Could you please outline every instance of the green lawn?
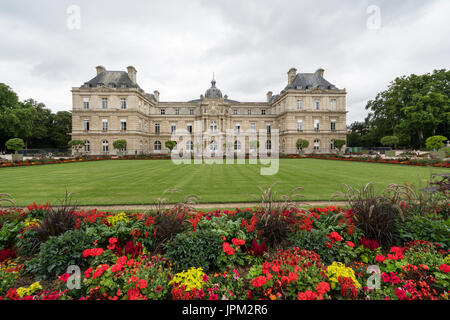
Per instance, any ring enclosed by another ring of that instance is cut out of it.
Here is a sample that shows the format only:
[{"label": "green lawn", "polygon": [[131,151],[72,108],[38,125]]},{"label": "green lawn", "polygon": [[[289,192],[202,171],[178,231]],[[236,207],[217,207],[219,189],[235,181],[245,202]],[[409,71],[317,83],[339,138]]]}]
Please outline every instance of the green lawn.
[{"label": "green lawn", "polygon": [[123,204],[150,204],[165,190],[171,188],[176,188],[183,191],[170,199],[177,201],[189,194],[201,195],[201,202],[207,203],[220,202],[237,202],[254,201],[248,194],[259,194],[257,186],[267,187],[276,181],[280,183],[276,189],[282,194],[288,193],[295,187],[303,187],[306,200],[328,200],[337,191],[342,191],[342,182],[358,187],[374,181],[377,191],[391,183],[401,183],[406,182],[423,186],[432,173],[448,172],[448,169],[382,164],[310,159],[281,159],[278,175],[270,176],[260,176],[260,165],[175,165],[169,160],[137,160],[105,161],[9,168],[0,168],[0,193],[10,193],[18,205],[24,206],[35,201],[43,204],[47,201],[54,203],[63,197],[66,189],[75,194],[74,198],[79,204],[90,205]]}]

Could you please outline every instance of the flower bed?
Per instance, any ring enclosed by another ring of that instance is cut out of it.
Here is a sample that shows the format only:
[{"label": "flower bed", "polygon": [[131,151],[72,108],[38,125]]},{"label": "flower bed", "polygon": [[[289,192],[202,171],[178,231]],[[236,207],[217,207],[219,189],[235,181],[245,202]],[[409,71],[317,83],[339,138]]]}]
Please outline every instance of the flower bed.
[{"label": "flower bed", "polygon": [[377,159],[365,157],[347,157],[332,155],[305,155],[303,156],[294,154],[290,155],[282,156],[282,158],[295,159],[304,159],[308,158],[311,159],[334,160],[347,161],[366,162],[373,163],[396,164],[403,165],[424,166],[437,167],[450,168],[450,161],[433,160],[423,159],[413,160],[407,159],[395,160]]},{"label": "flower bed", "polygon": [[[58,164],[80,162],[111,160],[171,160],[170,156],[166,155],[137,155],[135,156],[123,156],[119,157],[113,156],[92,156],[80,158],[58,159],[60,160],[52,159],[34,159],[17,162],[7,161],[6,160],[0,161],[0,168],[9,167],[16,167],[31,166],[53,164]],[[450,162],[446,161],[432,160],[425,159],[421,160],[411,160],[407,159],[399,160],[392,160],[376,159],[361,157],[344,157],[333,155],[308,155],[302,156],[294,154],[295,155],[280,155],[280,158],[289,159],[304,159],[308,158],[311,159],[334,160],[350,161],[375,163],[396,164],[404,165],[425,166],[450,168]]]},{"label": "flower bed", "polygon": [[[55,213],[49,205],[32,204],[25,210],[0,211],[0,299],[13,300],[193,300],[250,299],[290,300],[359,299],[426,300],[449,299],[450,262],[448,233],[439,244],[421,239],[397,239],[395,243],[382,247],[377,240],[368,238],[358,226],[353,211],[338,207],[313,208],[307,211],[293,208],[277,212],[268,212],[258,209],[217,210],[212,212],[192,211],[178,207],[161,212],[131,213],[112,213],[96,211],[68,211]],[[450,206],[431,209],[434,219],[448,226]],[[368,266],[377,264],[381,273],[373,286]],[[67,272],[69,266],[78,266],[80,273],[80,287],[74,286],[78,280]],[[408,215],[413,215],[414,209],[412,205]],[[25,286],[23,279],[30,279]]]}]

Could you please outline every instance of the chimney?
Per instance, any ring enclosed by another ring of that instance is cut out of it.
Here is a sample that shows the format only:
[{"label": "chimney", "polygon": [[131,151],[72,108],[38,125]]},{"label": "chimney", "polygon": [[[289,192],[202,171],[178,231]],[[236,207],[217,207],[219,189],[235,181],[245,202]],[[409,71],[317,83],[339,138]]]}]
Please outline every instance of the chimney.
[{"label": "chimney", "polygon": [[128,74],[131,80],[135,85],[136,83],[136,76],[137,70],[132,66],[128,66],[130,67],[127,67]]},{"label": "chimney", "polygon": [[154,95],[157,102],[159,102],[160,98],[160,92],[156,90],[155,92],[154,90]]},{"label": "chimney", "polygon": [[296,74],[297,70],[295,68],[291,68],[288,72],[288,85],[291,85],[293,82],[296,76]]},{"label": "chimney", "polygon": [[273,96],[273,92],[271,91],[270,90],[267,94],[267,102],[270,102],[271,101]]},{"label": "chimney", "polygon": [[98,75],[101,73],[106,71],[105,67],[100,65],[101,66],[97,66],[96,68],[97,74]]},{"label": "chimney", "polygon": [[316,69],[316,74],[317,74],[322,77],[324,76],[324,69],[320,68],[317,70]]}]

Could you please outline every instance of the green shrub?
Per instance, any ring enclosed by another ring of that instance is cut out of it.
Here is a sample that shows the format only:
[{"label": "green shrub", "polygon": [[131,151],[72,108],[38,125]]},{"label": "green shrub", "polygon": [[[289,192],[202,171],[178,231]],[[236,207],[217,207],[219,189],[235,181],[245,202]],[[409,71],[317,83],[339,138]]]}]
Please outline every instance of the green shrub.
[{"label": "green shrub", "polygon": [[419,239],[441,244],[445,250],[450,248],[450,219],[448,218],[440,217],[433,213],[426,214],[416,213],[409,213],[406,217],[405,222],[398,222],[397,227],[400,239],[404,242],[408,242]]},{"label": "green shrub", "polygon": [[206,271],[217,267],[217,259],[222,251],[222,240],[217,232],[210,230],[198,230],[195,232],[189,233],[183,233],[177,234],[173,240],[165,245],[166,250],[166,255],[171,261],[176,262],[178,270],[186,270],[192,267],[201,268]]},{"label": "green shrub", "polygon": [[81,268],[85,267],[87,263],[86,259],[82,258],[82,254],[85,249],[93,246],[93,242],[95,238],[81,230],[70,230],[59,236],[55,237],[50,237],[48,241],[41,244],[39,252],[36,257],[31,260],[25,262],[26,271],[37,275],[39,279],[44,279],[53,278],[66,272],[68,267],[72,265],[77,265]]}]

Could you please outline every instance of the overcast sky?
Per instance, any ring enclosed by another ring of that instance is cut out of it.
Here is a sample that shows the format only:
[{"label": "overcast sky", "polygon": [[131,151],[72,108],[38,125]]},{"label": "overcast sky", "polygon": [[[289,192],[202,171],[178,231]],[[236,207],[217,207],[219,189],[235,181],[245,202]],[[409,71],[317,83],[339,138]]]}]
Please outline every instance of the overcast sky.
[{"label": "overcast sky", "polygon": [[[198,98],[209,87],[213,71],[219,88],[232,99],[240,101],[265,101],[267,90],[277,93],[287,85],[287,70],[294,66],[300,72],[313,72],[320,67],[325,68],[325,78],[339,88],[347,88],[348,123],[365,118],[365,103],[382,90],[397,76],[430,72],[434,69],[450,68],[450,1],[446,0],[325,1],[223,0],[106,1],[24,0],[0,0],[0,81],[12,87],[21,100],[32,98],[44,103],[54,111],[71,110],[71,88],[81,85],[95,76],[95,66],[102,65],[109,70],[125,70],[128,65],[136,66],[138,83],[147,93],[159,89],[162,101],[185,101]],[[77,26],[76,12],[67,9],[74,5],[80,8],[79,30]],[[381,16],[377,20],[377,7]]]}]

